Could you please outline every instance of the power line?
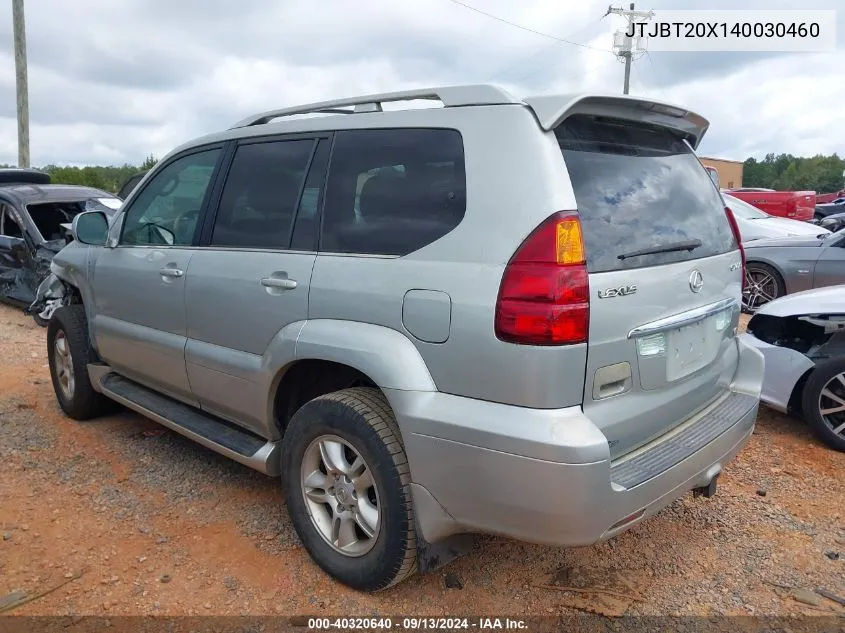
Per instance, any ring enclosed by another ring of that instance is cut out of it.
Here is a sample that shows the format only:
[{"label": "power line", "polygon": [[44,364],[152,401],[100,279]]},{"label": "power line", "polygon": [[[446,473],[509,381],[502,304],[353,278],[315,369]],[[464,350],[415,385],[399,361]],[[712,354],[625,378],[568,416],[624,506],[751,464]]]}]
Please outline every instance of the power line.
[{"label": "power line", "polygon": [[663,87],[660,75],[655,64],[653,63],[652,58],[649,51],[646,50],[645,53],[651,67],[654,73],[655,78],[656,82],[658,88],[662,90]]},{"label": "power line", "polygon": [[569,38],[573,37],[577,34],[592,26],[596,23],[601,21],[605,16],[591,21],[569,34],[565,37],[551,43],[550,45],[543,47],[531,55],[521,58],[504,69],[495,73],[491,77],[491,81],[497,77],[507,74],[518,67],[558,47],[562,44],[568,42]]},{"label": "power line", "polygon": [[528,56],[520,59],[510,65],[504,69],[492,75],[491,80],[502,75],[507,74],[525,63],[535,58],[560,46],[563,42],[556,41],[548,45]]},{"label": "power line", "polygon": [[613,52],[608,50],[595,47],[588,45],[575,42],[524,26],[510,21],[479,9],[463,2],[460,0],[448,0],[451,2],[492,19],[511,26],[515,28],[560,42],[569,44],[583,48],[605,52]]}]

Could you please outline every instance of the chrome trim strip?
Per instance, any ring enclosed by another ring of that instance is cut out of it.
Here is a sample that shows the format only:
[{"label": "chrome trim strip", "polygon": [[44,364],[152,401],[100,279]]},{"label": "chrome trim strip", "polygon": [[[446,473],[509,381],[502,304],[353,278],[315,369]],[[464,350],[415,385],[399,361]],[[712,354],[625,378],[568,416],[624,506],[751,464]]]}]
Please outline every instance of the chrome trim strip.
[{"label": "chrome trim strip", "polygon": [[628,339],[654,334],[671,330],[684,326],[693,324],[729,308],[739,309],[739,302],[734,299],[725,299],[715,303],[690,310],[685,312],[660,319],[633,329],[627,335]]}]

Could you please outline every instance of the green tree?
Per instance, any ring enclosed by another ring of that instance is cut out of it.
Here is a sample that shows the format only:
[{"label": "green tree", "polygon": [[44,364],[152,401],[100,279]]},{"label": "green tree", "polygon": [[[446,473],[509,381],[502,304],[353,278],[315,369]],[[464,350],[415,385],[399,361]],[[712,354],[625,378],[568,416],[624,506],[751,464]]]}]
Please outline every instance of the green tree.
[{"label": "green tree", "polygon": [[150,154],[147,157],[141,165],[139,171],[148,171],[154,167],[157,163],[159,159],[156,159],[154,155]]},{"label": "green tree", "polygon": [[842,175],[845,170],[845,161],[836,154],[828,156],[818,155],[810,157],[796,157],[790,154],[766,154],[761,162],[751,157],[744,162],[743,186],[772,188],[779,190],[811,190],[821,193],[837,191],[843,187],[843,179]]}]

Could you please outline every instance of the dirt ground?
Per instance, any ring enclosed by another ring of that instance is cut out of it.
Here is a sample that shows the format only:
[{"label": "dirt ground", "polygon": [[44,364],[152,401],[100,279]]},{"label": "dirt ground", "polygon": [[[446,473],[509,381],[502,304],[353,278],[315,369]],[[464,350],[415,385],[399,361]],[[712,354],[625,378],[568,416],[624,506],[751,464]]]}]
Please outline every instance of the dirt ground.
[{"label": "dirt ground", "polygon": [[61,588],[12,610],[15,615],[198,615],[273,614],[364,615],[387,614],[466,615],[490,614],[529,615],[566,614],[579,605],[577,595],[537,587],[544,576],[565,565],[603,576],[622,571],[641,595],[641,601],[623,601],[621,610],[633,615],[772,615],[845,613],[845,608],[822,598],[816,607],[797,601],[796,592],[821,588],[845,597],[845,457],[816,442],[802,423],[762,408],[752,442],[720,478],[718,495],[710,499],[685,498],[615,539],[595,546],[568,550],[524,544],[498,538],[479,537],[473,553],[432,574],[415,578],[377,596],[358,594],[332,581],[313,564],[297,540],[281,498],[278,482],[231,462],[128,411],[82,424],[63,417],[56,405],[46,363],[45,331],[14,309],[0,305],[0,597],[19,589],[32,594],[67,581]]}]

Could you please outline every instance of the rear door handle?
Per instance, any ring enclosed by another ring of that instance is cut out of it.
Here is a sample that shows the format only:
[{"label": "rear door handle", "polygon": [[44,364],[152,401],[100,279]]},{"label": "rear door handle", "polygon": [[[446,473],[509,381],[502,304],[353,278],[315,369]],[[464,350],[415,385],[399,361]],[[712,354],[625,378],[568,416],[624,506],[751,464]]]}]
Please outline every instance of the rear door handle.
[{"label": "rear door handle", "polygon": [[296,281],[288,278],[270,277],[265,277],[260,280],[262,286],[269,288],[273,288],[287,290],[294,289],[298,286]]},{"label": "rear door handle", "polygon": [[184,271],[180,269],[166,267],[159,270],[162,277],[178,278],[184,276]]}]

